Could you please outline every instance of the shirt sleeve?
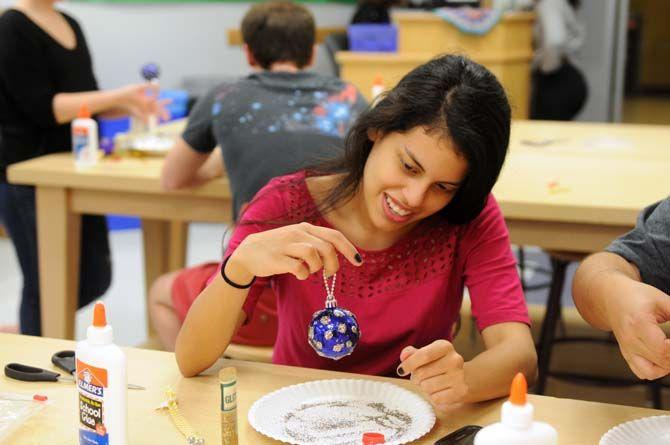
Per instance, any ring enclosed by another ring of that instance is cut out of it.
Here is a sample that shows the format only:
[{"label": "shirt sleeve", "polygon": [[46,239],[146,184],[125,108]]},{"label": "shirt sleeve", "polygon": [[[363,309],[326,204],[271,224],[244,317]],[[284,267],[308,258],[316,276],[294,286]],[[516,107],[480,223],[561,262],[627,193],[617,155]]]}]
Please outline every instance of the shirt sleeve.
[{"label": "shirt sleeve", "polygon": [[492,325],[507,322],[518,322],[530,325],[530,320],[516,265],[516,261],[511,250],[508,231],[501,211],[493,195],[489,195],[488,202],[478,217],[466,226],[460,247],[463,263],[464,281],[469,291],[472,307],[472,312],[480,331]]},{"label": "shirt sleeve", "polygon": [[635,264],[640,272],[643,282],[653,286],[670,295],[670,197],[644,209],[640,214],[634,229],[611,243],[605,250],[621,256],[630,262]]},{"label": "shirt sleeve", "polygon": [[[270,222],[280,220],[285,211],[281,191],[281,185],[279,179],[273,179],[263,188],[257,194],[245,209],[238,224],[233,231],[231,238],[224,254],[224,258],[230,256],[247,236],[272,229],[279,226]],[[270,285],[271,277],[257,277],[249,291],[243,307],[247,317],[245,324],[251,319],[258,300],[264,289]]]},{"label": "shirt sleeve", "polygon": [[202,153],[208,153],[213,151],[217,144],[213,131],[213,118],[215,114],[215,100],[216,90],[212,90],[206,95],[197,101],[189,116],[187,125],[181,137],[196,151]]},{"label": "shirt sleeve", "polygon": [[0,27],[0,78],[6,88],[6,92],[12,99],[23,113],[38,126],[42,128],[50,128],[58,125],[53,111],[53,98],[56,93],[55,87],[49,73],[49,67],[45,61],[44,50],[34,32],[15,20]]}]

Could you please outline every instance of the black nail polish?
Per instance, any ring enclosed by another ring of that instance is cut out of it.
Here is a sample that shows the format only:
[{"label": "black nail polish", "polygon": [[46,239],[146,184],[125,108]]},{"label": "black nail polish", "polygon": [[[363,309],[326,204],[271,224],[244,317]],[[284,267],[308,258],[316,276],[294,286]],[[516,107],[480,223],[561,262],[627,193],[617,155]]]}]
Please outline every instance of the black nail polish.
[{"label": "black nail polish", "polygon": [[397,369],[397,374],[402,377],[403,376],[407,375],[406,374],[404,370],[400,365]]},{"label": "black nail polish", "polygon": [[356,253],[355,255],[355,259],[358,263],[362,263],[362,259],[359,253]]}]

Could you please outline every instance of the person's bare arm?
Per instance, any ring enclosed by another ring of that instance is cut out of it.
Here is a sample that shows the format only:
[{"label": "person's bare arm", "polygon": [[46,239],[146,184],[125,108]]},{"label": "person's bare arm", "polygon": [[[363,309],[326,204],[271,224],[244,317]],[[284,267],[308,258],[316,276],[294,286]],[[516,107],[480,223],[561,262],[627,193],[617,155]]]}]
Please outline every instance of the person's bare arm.
[{"label": "person's bare arm", "polygon": [[82,104],[85,104],[93,115],[105,112],[114,112],[118,114],[132,115],[145,121],[150,114],[157,114],[165,118],[166,112],[162,105],[166,103],[157,101],[158,87],[147,84],[135,84],[111,90],[93,91],[70,93],[58,93],[53,97],[52,106],[56,121],[60,124],[67,123],[76,118]]},{"label": "person's bare arm", "polygon": [[485,329],[481,333],[486,350],[464,364],[466,379],[469,389],[465,402],[475,402],[504,396],[508,394],[511,381],[517,373],[522,372],[525,376],[529,385],[533,384],[537,376],[537,355],[529,327],[523,323],[510,322],[493,325]]},{"label": "person's bare arm", "polygon": [[[178,335],[175,347],[176,359],[180,370],[185,377],[192,377],[206,369],[219,359],[229,344],[233,336],[245,320],[246,314],[241,310],[249,290],[235,288],[227,284],[221,276],[217,276],[197,298],[189,310],[186,318]],[[229,278],[239,283],[249,282],[253,277],[242,271],[233,263],[228,262],[226,272]]]},{"label": "person's bare arm", "polygon": [[629,286],[631,281],[640,282],[641,280],[639,271],[636,266],[618,255],[607,252],[600,252],[586,258],[579,267],[576,272],[573,283],[573,298],[578,310],[583,318],[590,324],[598,329],[607,330],[612,329],[608,316],[608,305],[612,303],[612,298],[622,293]]},{"label": "person's bare arm", "polygon": [[670,297],[656,288],[642,282],[638,268],[618,255],[607,252],[601,252],[588,257],[577,270],[573,284],[573,298],[580,313],[585,320],[596,328],[613,331],[623,355],[633,372],[639,377],[645,379],[657,379],[670,373],[670,341],[658,324],[670,320]]},{"label": "person's bare arm", "polygon": [[[254,277],[263,277],[291,273],[298,279],[305,280],[312,274],[324,270],[329,277],[339,269],[338,251],[354,266],[360,266],[362,261],[355,247],[338,230],[301,223],[247,235],[226,261],[224,272],[228,279],[241,285],[251,282]],[[197,298],[189,310],[178,336],[175,351],[177,362],[182,374],[188,377],[196,375],[211,366],[224,352],[237,329],[245,319],[242,309],[250,289],[240,289],[229,285],[219,274]]]},{"label": "person's bare arm", "polygon": [[178,138],[174,145],[166,157],[161,176],[161,183],[164,189],[168,190],[172,190],[199,185],[217,177],[222,176],[223,172],[223,162],[221,149],[217,147],[210,153],[201,153],[196,151],[182,138]]}]

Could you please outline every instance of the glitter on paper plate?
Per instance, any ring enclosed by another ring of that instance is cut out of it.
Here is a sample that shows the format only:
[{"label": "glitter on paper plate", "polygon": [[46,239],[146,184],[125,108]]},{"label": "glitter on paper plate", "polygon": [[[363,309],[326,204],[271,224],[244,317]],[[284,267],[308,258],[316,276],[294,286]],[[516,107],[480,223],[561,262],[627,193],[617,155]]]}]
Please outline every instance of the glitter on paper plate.
[{"label": "glitter on paper plate", "polygon": [[249,422],[257,431],[271,438],[295,445],[322,443],[332,445],[359,445],[364,432],[374,431],[384,434],[387,445],[399,445],[416,440],[430,431],[435,422],[435,415],[430,404],[417,394],[390,383],[367,380],[339,379],[315,381],[286,387],[266,395],[254,403],[248,414]]}]

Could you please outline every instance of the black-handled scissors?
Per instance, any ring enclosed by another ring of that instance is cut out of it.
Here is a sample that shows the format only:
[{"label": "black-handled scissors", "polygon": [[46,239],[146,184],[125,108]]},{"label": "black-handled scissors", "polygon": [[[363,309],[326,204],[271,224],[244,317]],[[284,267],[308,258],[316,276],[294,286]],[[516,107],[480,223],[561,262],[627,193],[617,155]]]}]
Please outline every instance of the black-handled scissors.
[{"label": "black-handled scissors", "polygon": [[[75,352],[71,350],[63,350],[52,355],[51,360],[55,366],[69,374],[69,376],[63,376],[59,373],[39,368],[24,365],[16,363],[11,363],[5,366],[5,375],[16,380],[29,381],[57,381],[61,380],[74,382],[76,369]],[[145,387],[130,383],[126,386],[130,389],[145,390]]]},{"label": "black-handled scissors", "polygon": [[59,373],[39,368],[16,363],[9,363],[4,367],[4,372],[7,377],[17,380],[31,382],[40,382],[38,381],[51,382],[64,381],[73,382],[74,380],[72,376],[63,376]]},{"label": "black-handled scissors", "polygon": [[60,351],[54,354],[51,358],[52,363],[57,367],[62,370],[73,376],[76,370],[75,356],[75,352],[70,350],[66,350],[64,351]]},{"label": "black-handled scissors", "polygon": [[[56,353],[52,356],[51,360],[54,365],[60,369],[70,374],[74,377],[76,371],[75,352],[71,350],[64,350]],[[128,389],[145,390],[146,388],[142,386],[130,383],[127,384]]]}]

